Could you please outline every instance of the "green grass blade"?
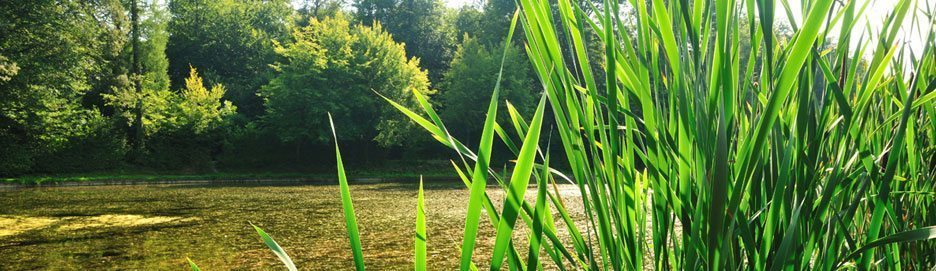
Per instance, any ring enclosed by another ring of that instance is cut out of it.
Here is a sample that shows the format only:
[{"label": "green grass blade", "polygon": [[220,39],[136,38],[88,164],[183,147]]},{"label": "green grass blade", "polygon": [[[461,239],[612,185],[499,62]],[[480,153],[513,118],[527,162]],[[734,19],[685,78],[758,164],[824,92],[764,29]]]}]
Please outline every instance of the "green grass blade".
[{"label": "green grass blade", "polygon": [[416,225],[415,248],[414,270],[419,271],[425,271],[427,266],[427,246],[426,223],[423,184],[423,179],[421,175],[417,200]]},{"label": "green grass blade", "polygon": [[[545,168],[548,168],[549,162],[549,157],[548,152],[544,159],[542,174],[538,179],[536,200],[534,206],[532,234],[529,241],[529,250],[527,256],[527,262],[526,264],[527,270],[534,270],[539,264],[539,256],[540,246],[542,242],[543,229],[544,225],[548,225],[551,221],[551,216],[548,223],[546,220],[549,212],[546,198],[547,190],[547,185],[550,174]],[[556,264],[562,267],[562,262],[557,260]]]},{"label": "green grass blade", "polygon": [[871,249],[888,244],[904,242],[920,241],[936,239],[936,225],[922,228],[911,230],[893,234],[873,241],[866,244],[850,253],[851,254],[841,259],[844,261],[854,258]]},{"label": "green grass blade", "polygon": [[[449,142],[446,140],[444,131],[439,127],[432,122],[419,115],[419,114],[392,100],[378,93],[377,94],[389,103],[398,110],[429,132],[438,140],[442,143],[448,146]],[[418,93],[414,93],[414,95],[419,95]]]},{"label": "green grass blade", "polygon": [[531,176],[534,164],[539,141],[545,105],[546,97],[544,94],[540,101],[523,143],[513,172],[510,180],[510,184],[502,213],[502,218],[499,222],[496,230],[496,238],[491,260],[491,270],[500,270],[503,260],[508,248],[508,244],[511,240],[512,232],[524,198]]},{"label": "green grass blade", "polygon": [[194,271],[201,271],[201,270],[190,258],[186,258],[187,261],[189,265],[191,270]]},{"label": "green grass blade", "polygon": [[[873,201],[873,211],[867,236],[869,243],[873,240],[877,239],[883,226],[885,212],[892,213],[892,204],[888,199],[891,188],[891,183],[894,178],[898,164],[902,162],[902,158],[906,139],[907,124],[913,110],[912,105],[918,87],[917,83],[922,81],[915,77],[913,82],[907,93],[907,98],[901,111],[901,119],[894,135],[890,151],[884,174],[880,181],[878,194]],[[872,247],[862,258],[860,262],[860,267],[867,270],[871,264],[874,248]]]},{"label": "green grass blade", "polygon": [[349,235],[351,249],[353,254],[356,270],[361,271],[365,269],[364,264],[361,241],[359,236],[359,232],[351,197],[350,190],[344,168],[337,139],[336,131],[331,114],[329,112],[329,123],[331,127],[335,141],[335,150],[338,176],[341,196],[347,231]]},{"label": "green grass blade", "polygon": [[801,211],[804,204],[800,202],[794,209],[790,222],[784,235],[776,256],[771,266],[770,270],[783,270],[788,260],[787,257],[796,253],[794,250],[796,246],[797,238],[797,233]]},{"label": "green grass blade", "polygon": [[[505,60],[507,50],[504,50],[497,80],[488,108],[486,117],[482,131],[475,168],[472,174],[472,182],[469,194],[469,202],[466,214],[466,219],[464,235],[461,250],[460,270],[465,271],[470,269],[472,264],[471,259],[475,245],[480,221],[480,214],[485,196],[486,182],[490,160],[494,134],[494,129],[497,113],[499,93]],[[509,48],[517,20],[519,14],[519,10],[514,14],[505,44],[505,48]]]},{"label": "green grass blade", "polygon": [[252,224],[251,225],[257,232],[261,237],[263,241],[271,250],[290,271],[296,271],[297,269],[291,259],[288,255],[280,246],[280,245],[265,232],[260,228]]},{"label": "green grass blade", "polygon": [[[797,37],[789,51],[790,55],[782,68],[775,92],[771,95],[765,108],[750,138],[746,138],[741,148],[746,151],[742,153],[741,162],[738,167],[740,170],[736,176],[742,180],[748,178],[753,170],[754,162],[759,156],[768,134],[779,116],[779,112],[782,104],[787,98],[794,85],[805,62],[807,57],[811,52],[810,48],[814,45],[821,25],[824,18],[830,9],[833,0],[818,0],[814,4],[804,24],[804,28],[798,33]],[[733,213],[741,189],[737,189],[730,204],[728,214]]]},{"label": "green grass blade", "polygon": [[472,175],[472,182],[470,187],[468,209],[467,207],[465,228],[461,251],[461,259],[460,270],[464,271],[469,269],[477,235],[480,221],[480,213],[482,206],[486,187],[490,155],[493,142],[493,129],[497,111],[497,97],[498,91],[495,89],[488,109],[481,140],[478,151],[478,157]]}]

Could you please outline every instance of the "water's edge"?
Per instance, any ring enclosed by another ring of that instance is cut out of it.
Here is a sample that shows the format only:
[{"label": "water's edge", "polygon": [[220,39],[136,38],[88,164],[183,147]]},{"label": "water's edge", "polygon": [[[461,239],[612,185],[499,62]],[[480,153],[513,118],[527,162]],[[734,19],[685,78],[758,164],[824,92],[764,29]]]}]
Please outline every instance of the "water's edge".
[{"label": "water's edge", "polygon": [[[207,180],[191,179],[193,180],[167,179],[159,179],[141,180],[137,179],[109,180],[69,181],[63,181],[59,182],[53,181],[34,183],[30,183],[0,182],[0,190],[17,189],[24,189],[42,187],[61,187],[94,186],[137,185],[191,184],[216,185],[314,185],[337,184],[337,178],[286,178],[282,179],[260,178],[245,178],[241,179],[227,179]],[[404,177],[392,177],[388,178],[371,177],[367,178],[348,178],[350,183],[368,184],[373,183],[417,183],[420,178]],[[423,180],[437,182],[443,181],[447,182],[456,180],[451,177],[424,177]]]}]

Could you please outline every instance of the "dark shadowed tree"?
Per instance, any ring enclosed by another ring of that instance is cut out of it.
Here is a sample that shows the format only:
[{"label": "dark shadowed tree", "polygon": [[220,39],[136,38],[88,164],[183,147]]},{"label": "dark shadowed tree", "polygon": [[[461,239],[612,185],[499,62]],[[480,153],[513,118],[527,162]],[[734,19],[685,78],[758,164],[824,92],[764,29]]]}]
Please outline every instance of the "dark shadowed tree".
[{"label": "dark shadowed tree", "polygon": [[461,44],[464,42],[464,38],[470,36],[476,37],[484,32],[483,25],[484,17],[484,13],[476,7],[466,5],[460,8],[456,11],[451,19],[451,27],[456,40],[456,44]]},{"label": "dark shadowed tree", "polygon": [[311,18],[323,19],[327,17],[333,16],[342,11],[343,8],[346,3],[346,0],[303,0],[297,3],[294,1],[296,7],[297,7],[293,22],[294,26],[301,27],[307,26]]},{"label": "dark shadowed tree", "polygon": [[[463,43],[459,46],[450,68],[446,73],[439,96],[444,106],[440,113],[446,124],[448,129],[461,138],[472,138],[479,136],[488,105],[497,79],[503,53],[503,45],[491,48],[470,37],[465,37]],[[532,86],[529,63],[526,57],[518,48],[508,47],[504,64],[504,71],[501,85],[499,100],[509,102],[525,116],[529,117],[536,99],[536,94]],[[498,112],[505,112],[501,117],[500,121],[509,121],[505,118],[507,113],[506,103],[500,102],[502,108]]]},{"label": "dark shadowed tree", "polygon": [[[517,8],[516,2],[512,0],[487,0],[482,8],[483,12],[481,24],[481,32],[476,34],[480,42],[489,46],[502,41],[507,35],[512,15],[513,15]],[[514,35],[519,39],[523,35]]]},{"label": "dark shadowed tree", "polygon": [[256,94],[261,86],[267,83],[273,72],[269,65],[274,62],[273,41],[287,39],[293,11],[289,0],[245,1],[223,0],[176,0],[169,3],[171,18],[168,29],[171,34],[166,52],[170,60],[169,73],[175,88],[180,87],[187,76],[190,65],[199,68],[206,81],[212,84],[221,83],[228,87],[227,98],[238,104],[239,112],[250,118],[257,117],[263,113],[262,101]]}]

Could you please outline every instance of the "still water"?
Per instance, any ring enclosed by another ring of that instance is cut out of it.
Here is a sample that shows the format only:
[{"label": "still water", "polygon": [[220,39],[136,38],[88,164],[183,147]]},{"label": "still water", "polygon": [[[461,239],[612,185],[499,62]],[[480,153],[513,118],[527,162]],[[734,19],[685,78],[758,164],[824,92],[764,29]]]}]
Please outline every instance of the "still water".
[{"label": "still water", "polygon": [[[334,183],[214,182],[147,185],[113,185],[0,189],[0,261],[0,270],[187,270],[186,258],[190,258],[204,270],[283,270],[282,266],[250,226],[251,222],[265,230],[282,246],[301,270],[353,270],[353,262],[346,234],[338,186]],[[366,266],[373,270],[412,270],[414,226],[418,183],[412,182],[358,182],[351,184],[355,210],[360,227]],[[428,234],[428,259],[432,270],[457,270],[468,192],[462,182],[428,181],[425,185]],[[494,235],[486,214],[483,218],[474,261],[487,264]],[[559,186],[566,202],[580,202],[573,186]],[[520,224],[514,235],[517,247],[524,247],[526,230]],[[489,187],[489,193],[499,209],[503,195],[497,187]],[[581,217],[580,210],[573,209],[573,216]],[[528,196],[535,194],[535,189],[530,189]]]}]

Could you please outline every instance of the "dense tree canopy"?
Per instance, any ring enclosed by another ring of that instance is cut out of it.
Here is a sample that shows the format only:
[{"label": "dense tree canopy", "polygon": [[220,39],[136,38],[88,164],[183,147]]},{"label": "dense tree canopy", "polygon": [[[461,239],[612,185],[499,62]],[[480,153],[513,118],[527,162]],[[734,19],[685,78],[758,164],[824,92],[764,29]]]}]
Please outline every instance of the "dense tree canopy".
[{"label": "dense tree canopy", "polygon": [[0,80],[0,172],[21,172],[33,167],[38,157],[45,156],[68,147],[69,139],[86,137],[105,125],[100,112],[94,108],[84,108],[77,102],[93,88],[90,78],[108,72],[102,71],[109,51],[105,42],[110,33],[104,25],[104,7],[91,2],[73,1],[49,1],[4,2],[0,7],[0,63],[3,80]]},{"label": "dense tree canopy", "polygon": [[409,57],[418,57],[422,67],[429,70],[430,77],[434,83],[438,81],[451,58],[452,40],[453,36],[445,20],[447,12],[441,0],[356,0],[354,3],[356,20],[366,25],[380,24],[392,35],[395,40],[404,44]]},{"label": "dense tree canopy", "polygon": [[261,94],[264,99],[267,112],[264,121],[277,131],[278,136],[285,141],[328,140],[330,134],[325,113],[333,114],[340,128],[338,132],[342,138],[354,140],[376,140],[384,145],[399,144],[404,138],[409,126],[400,115],[390,112],[389,105],[373,92],[378,93],[405,104],[413,104],[412,90],[426,95],[430,93],[425,71],[420,69],[418,60],[406,57],[403,45],[398,43],[378,23],[372,27],[353,25],[341,14],[320,20],[312,18],[309,26],[293,31],[293,42],[277,45],[276,52],[281,58],[274,67],[278,73],[270,83],[262,89]]},{"label": "dense tree canopy", "polygon": [[[114,109],[116,115],[125,120],[128,126],[132,126],[137,114],[137,105],[142,104],[143,133],[147,133],[150,128],[159,128],[152,124],[152,118],[158,114],[153,113],[159,111],[165,106],[164,102],[170,94],[170,81],[167,72],[169,62],[165,54],[165,50],[169,35],[166,28],[168,21],[168,15],[164,9],[156,5],[150,5],[143,14],[145,18],[141,23],[141,39],[139,51],[140,59],[140,70],[141,74],[137,75],[133,73],[123,74],[119,76],[120,81],[125,83],[113,87],[110,91],[101,94],[107,105]],[[134,84],[138,80],[140,85],[139,91]],[[125,50],[133,50],[129,44]]]},{"label": "dense tree canopy", "polygon": [[[347,0],[301,0],[298,4],[293,20],[293,26],[302,27],[307,26],[311,18],[315,18],[322,19],[326,17],[334,16],[343,11],[344,5],[346,5]],[[293,1],[294,5],[297,2]]]},{"label": "dense tree canopy", "polygon": [[175,0],[169,2],[168,7],[172,17],[168,27],[171,34],[166,53],[170,60],[169,73],[175,86],[180,86],[187,75],[190,65],[199,68],[209,83],[220,83],[228,86],[228,97],[240,108],[240,112],[249,117],[259,116],[263,112],[262,103],[256,94],[260,87],[268,82],[272,72],[268,65],[274,61],[273,40],[284,40],[289,34],[290,17],[293,11],[288,0],[248,1],[222,0]]},{"label": "dense tree canopy", "polygon": [[468,33],[476,36],[483,32],[483,28],[484,14],[481,10],[470,6],[464,6],[456,11],[451,19],[450,19],[455,38],[457,44],[461,44]]},{"label": "dense tree canopy", "polygon": [[[504,52],[501,44],[515,6],[511,1],[491,1],[458,9],[446,8],[441,0],[220,0],[40,0],[0,2],[0,107],[0,176],[112,169],[121,167],[202,170],[232,155],[269,158],[281,155],[280,148],[315,149],[327,141],[326,112],[334,114],[342,138],[353,140],[367,152],[391,152],[392,147],[407,146],[407,150],[419,149],[420,133],[412,134],[415,126],[385,102],[380,94],[411,108],[416,106],[412,92],[424,93],[432,105],[439,108],[444,118],[461,124],[449,128],[456,136],[476,133],[483,105],[488,100]],[[535,92],[528,64],[519,48],[508,48],[503,97],[525,112]]]},{"label": "dense tree canopy", "polygon": [[[504,45],[491,48],[480,43],[477,39],[466,36],[463,42],[459,47],[449,69],[445,75],[440,96],[443,106],[441,116],[451,127],[452,132],[470,138],[476,137],[480,132],[483,122],[477,121],[484,119],[487,107],[498,76],[504,51]],[[529,63],[525,56],[521,54],[519,49],[512,47],[507,47],[507,51],[505,56],[499,96],[501,100],[506,100],[516,107],[521,113],[529,113],[535,104],[536,97],[530,76]],[[506,103],[500,103],[503,107],[499,112],[507,112]]]},{"label": "dense tree canopy", "polygon": [[129,112],[135,105],[138,100],[142,100],[144,107],[143,122],[147,136],[167,131],[176,131],[182,129],[188,129],[197,134],[202,133],[219,128],[225,119],[235,113],[236,107],[229,101],[224,101],[222,98],[226,91],[224,85],[216,84],[210,88],[206,88],[196,69],[192,67],[189,77],[185,79],[185,87],[178,91],[171,91],[167,88],[161,89],[146,89],[142,95],[132,91],[119,91],[112,95],[106,95],[106,98],[112,106],[123,109],[123,117],[130,121],[133,116]]}]

